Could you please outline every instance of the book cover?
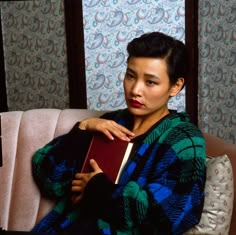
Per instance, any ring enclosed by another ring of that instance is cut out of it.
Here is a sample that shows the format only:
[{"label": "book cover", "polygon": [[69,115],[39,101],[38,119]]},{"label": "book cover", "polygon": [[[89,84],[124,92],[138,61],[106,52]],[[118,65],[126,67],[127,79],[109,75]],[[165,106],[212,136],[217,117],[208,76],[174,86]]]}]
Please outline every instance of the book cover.
[{"label": "book cover", "polygon": [[94,159],[98,164],[99,166],[110,180],[111,180],[115,183],[117,183],[121,172],[123,168],[129,157],[133,144],[133,143],[128,142],[115,138],[114,140],[110,140],[105,136],[98,134],[97,134],[93,136],[88,152],[83,165],[81,172],[85,173],[90,172],[92,171],[89,161],[90,159]]}]

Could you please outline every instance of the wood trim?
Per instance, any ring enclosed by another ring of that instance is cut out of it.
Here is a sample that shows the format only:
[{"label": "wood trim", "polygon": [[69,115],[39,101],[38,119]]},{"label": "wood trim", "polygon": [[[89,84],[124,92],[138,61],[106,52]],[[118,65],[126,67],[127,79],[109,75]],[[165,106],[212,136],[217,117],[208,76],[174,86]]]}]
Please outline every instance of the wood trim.
[{"label": "wood trim", "polygon": [[198,4],[199,0],[186,0],[185,3],[185,42],[189,52],[189,72],[188,76],[186,80],[186,110],[187,112],[190,116],[191,121],[196,125],[198,125]]},{"label": "wood trim", "polygon": [[8,111],[7,99],[6,88],[6,80],[5,71],[4,56],[3,45],[2,30],[1,13],[0,14],[0,112],[4,112]]},{"label": "wood trim", "polygon": [[67,52],[69,88],[69,96],[70,108],[87,108],[86,82],[85,63],[84,41],[83,20],[82,1],[78,0],[64,0],[65,16],[66,39],[67,43]]}]

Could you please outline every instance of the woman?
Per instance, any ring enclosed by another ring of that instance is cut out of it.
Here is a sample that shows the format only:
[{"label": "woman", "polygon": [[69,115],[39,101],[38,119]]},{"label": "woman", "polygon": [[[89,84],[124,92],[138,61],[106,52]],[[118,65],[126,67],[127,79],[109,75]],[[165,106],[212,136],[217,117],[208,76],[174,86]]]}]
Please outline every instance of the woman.
[{"label": "woman", "polygon": [[[205,177],[205,142],[201,133],[195,126],[191,124],[186,113],[178,113],[168,109],[168,100],[180,92],[184,85],[187,71],[187,60],[186,49],[183,43],[171,37],[159,32],[145,34],[129,43],[127,49],[128,53],[127,68],[124,80],[124,87],[127,109],[107,113],[103,117],[86,119],[76,124],[68,134],[57,138],[36,153],[33,159],[33,173],[41,191],[48,196],[59,199],[57,206],[33,230],[52,233],[63,232],[67,234],[162,234],[182,234],[199,222],[203,208]],[[118,184],[112,184],[93,159],[90,163],[93,171],[85,174],[79,173],[91,139],[93,132],[101,132],[110,139],[119,138],[125,141],[132,141],[134,145],[128,161],[120,177]]]}]

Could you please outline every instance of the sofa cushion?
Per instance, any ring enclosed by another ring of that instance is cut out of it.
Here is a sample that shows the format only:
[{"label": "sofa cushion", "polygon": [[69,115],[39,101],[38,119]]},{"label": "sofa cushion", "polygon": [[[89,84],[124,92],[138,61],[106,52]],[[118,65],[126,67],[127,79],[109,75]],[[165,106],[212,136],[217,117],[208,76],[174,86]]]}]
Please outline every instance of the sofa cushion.
[{"label": "sofa cushion", "polygon": [[233,172],[231,163],[227,155],[216,157],[207,157],[207,176],[205,190],[205,199],[203,211],[201,219],[199,224],[186,233],[186,235],[217,235],[228,234],[230,226],[231,219],[233,207],[234,191],[233,176]]}]

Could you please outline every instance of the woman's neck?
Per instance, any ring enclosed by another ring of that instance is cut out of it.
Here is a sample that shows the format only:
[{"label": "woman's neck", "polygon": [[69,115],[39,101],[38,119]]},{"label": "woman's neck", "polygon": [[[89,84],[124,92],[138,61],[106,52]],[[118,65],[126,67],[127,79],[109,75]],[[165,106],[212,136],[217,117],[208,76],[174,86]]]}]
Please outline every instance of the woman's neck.
[{"label": "woman's neck", "polygon": [[160,115],[160,114],[158,115],[155,114],[146,116],[134,116],[134,120],[133,127],[132,131],[135,133],[135,136],[138,136],[145,133],[147,131],[156,123],[161,119],[167,115],[169,114],[169,110],[167,110]]}]

